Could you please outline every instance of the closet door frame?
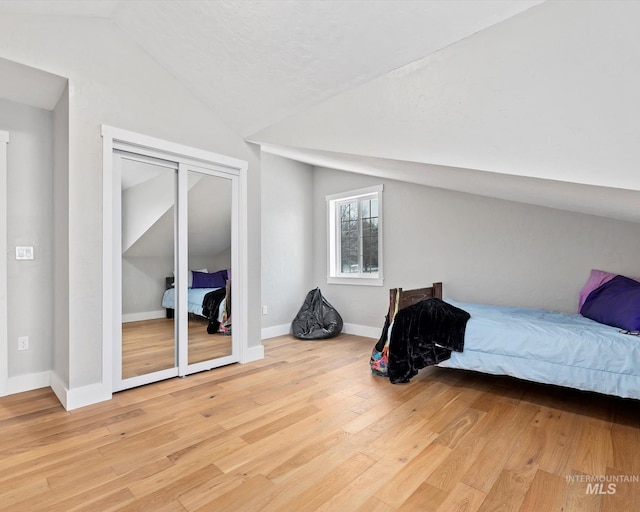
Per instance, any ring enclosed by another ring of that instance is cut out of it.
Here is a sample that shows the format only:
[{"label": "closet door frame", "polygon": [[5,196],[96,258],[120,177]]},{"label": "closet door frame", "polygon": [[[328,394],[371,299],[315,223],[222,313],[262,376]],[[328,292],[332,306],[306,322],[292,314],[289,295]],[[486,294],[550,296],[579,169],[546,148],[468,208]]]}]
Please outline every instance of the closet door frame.
[{"label": "closet door frame", "polygon": [[[114,287],[116,267],[120,265],[121,255],[115,253],[116,238],[121,235],[121,226],[115,222],[120,218],[119,208],[115,211],[119,201],[120,188],[113,171],[113,151],[116,149],[149,157],[176,162],[181,166],[205,169],[223,175],[235,176],[232,203],[234,210],[232,217],[236,219],[232,227],[232,235],[237,241],[237,249],[234,256],[233,285],[237,293],[232,294],[233,306],[238,313],[234,316],[233,341],[237,348],[237,360],[244,362],[248,356],[248,319],[247,296],[248,291],[247,220],[247,162],[219,154],[108,126],[103,124],[101,132],[103,139],[103,314],[102,386],[106,396],[110,396],[114,389],[114,365],[119,364],[114,357],[114,343],[121,338],[115,329],[121,329],[120,297],[116,297],[121,286]],[[185,263],[178,262],[178,273]],[[178,245],[185,242],[179,240]]]}]

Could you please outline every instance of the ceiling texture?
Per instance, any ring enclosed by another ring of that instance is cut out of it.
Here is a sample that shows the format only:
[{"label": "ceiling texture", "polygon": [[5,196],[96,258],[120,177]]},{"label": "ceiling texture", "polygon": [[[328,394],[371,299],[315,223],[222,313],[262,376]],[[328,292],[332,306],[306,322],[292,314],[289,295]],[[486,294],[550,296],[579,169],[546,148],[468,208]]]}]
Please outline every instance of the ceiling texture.
[{"label": "ceiling texture", "polygon": [[[629,109],[623,101],[634,96],[640,77],[611,64],[612,52],[631,48],[627,64],[640,54],[640,42],[635,34],[640,12],[628,2],[561,2],[537,0],[240,0],[29,0],[0,0],[0,13],[52,16],[97,17],[109,19],[223,120],[236,134],[268,151],[308,163],[545,206],[640,222],[640,178],[632,164],[640,161],[640,155],[626,150],[632,127],[602,111],[585,112],[584,102],[612,95],[599,80],[606,71],[627,86],[618,89],[612,111],[622,117]],[[603,167],[611,155],[592,152],[600,133],[593,128],[601,118],[607,125],[607,146],[624,149],[611,152],[619,174]],[[605,34],[596,23],[623,24]],[[580,91],[583,83],[594,83],[590,90]],[[579,39],[593,32],[592,42]],[[525,115],[534,122],[522,122]]]},{"label": "ceiling texture", "polygon": [[0,13],[98,17],[109,18],[124,32],[214,111],[241,136],[246,137],[324,100],[433,53],[453,43],[527,9],[542,0],[463,0],[459,1],[439,0],[257,0],[0,0]]}]

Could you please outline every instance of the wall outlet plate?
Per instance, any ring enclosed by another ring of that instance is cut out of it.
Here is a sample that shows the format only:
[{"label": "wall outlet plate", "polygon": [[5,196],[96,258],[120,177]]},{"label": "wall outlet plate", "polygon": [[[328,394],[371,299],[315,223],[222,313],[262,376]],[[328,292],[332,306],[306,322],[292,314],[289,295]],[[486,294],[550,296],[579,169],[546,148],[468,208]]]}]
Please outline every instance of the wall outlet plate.
[{"label": "wall outlet plate", "polygon": [[29,337],[27,336],[20,336],[22,337],[18,337],[18,350],[21,351],[28,350],[29,348]]}]

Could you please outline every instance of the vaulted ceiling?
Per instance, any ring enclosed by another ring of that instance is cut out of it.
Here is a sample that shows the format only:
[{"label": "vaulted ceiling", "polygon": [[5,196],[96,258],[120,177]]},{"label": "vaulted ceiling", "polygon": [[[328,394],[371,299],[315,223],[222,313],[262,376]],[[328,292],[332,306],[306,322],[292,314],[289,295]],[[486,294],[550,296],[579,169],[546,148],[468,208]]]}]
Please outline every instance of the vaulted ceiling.
[{"label": "vaulted ceiling", "polygon": [[241,137],[261,145],[263,149],[314,164],[576,211],[640,222],[640,145],[635,142],[640,129],[640,104],[636,98],[640,83],[640,39],[637,28],[640,17],[640,3],[619,1],[450,0],[318,0],[246,1],[180,0],[34,0],[28,1],[0,0],[0,13],[108,18],[183,84]]},{"label": "vaulted ceiling", "polygon": [[126,35],[134,40],[240,134],[245,137],[333,96],[433,53],[470,35],[523,11],[543,0],[508,1],[388,0],[168,0],[0,0],[0,12],[61,16],[109,17]]}]

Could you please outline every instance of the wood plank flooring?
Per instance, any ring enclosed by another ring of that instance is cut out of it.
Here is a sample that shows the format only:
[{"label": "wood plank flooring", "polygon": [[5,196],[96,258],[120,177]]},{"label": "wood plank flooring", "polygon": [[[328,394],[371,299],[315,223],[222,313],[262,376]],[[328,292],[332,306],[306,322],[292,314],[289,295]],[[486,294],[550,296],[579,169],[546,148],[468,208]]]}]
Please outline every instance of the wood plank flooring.
[{"label": "wood plank flooring", "polygon": [[[640,457],[640,402],[461,371],[436,368],[425,369],[407,385],[393,385],[369,372],[368,359],[375,340],[345,335],[330,340],[311,342],[285,336],[265,341],[265,359],[247,365],[235,365],[117,393],[113,400],[69,412],[63,410],[49,388],[0,398],[0,511],[150,511],[154,512],[201,511],[362,511],[603,512],[640,510]],[[588,480],[606,478],[603,485]]]},{"label": "wood plank flooring", "polygon": [[[122,374],[124,378],[137,376],[174,367],[176,359],[175,353],[174,320],[165,318],[126,323],[122,324]],[[217,333],[208,335],[207,330],[208,321],[204,318],[191,314],[188,323],[188,362],[191,364],[230,355],[232,351],[232,336]]]}]

